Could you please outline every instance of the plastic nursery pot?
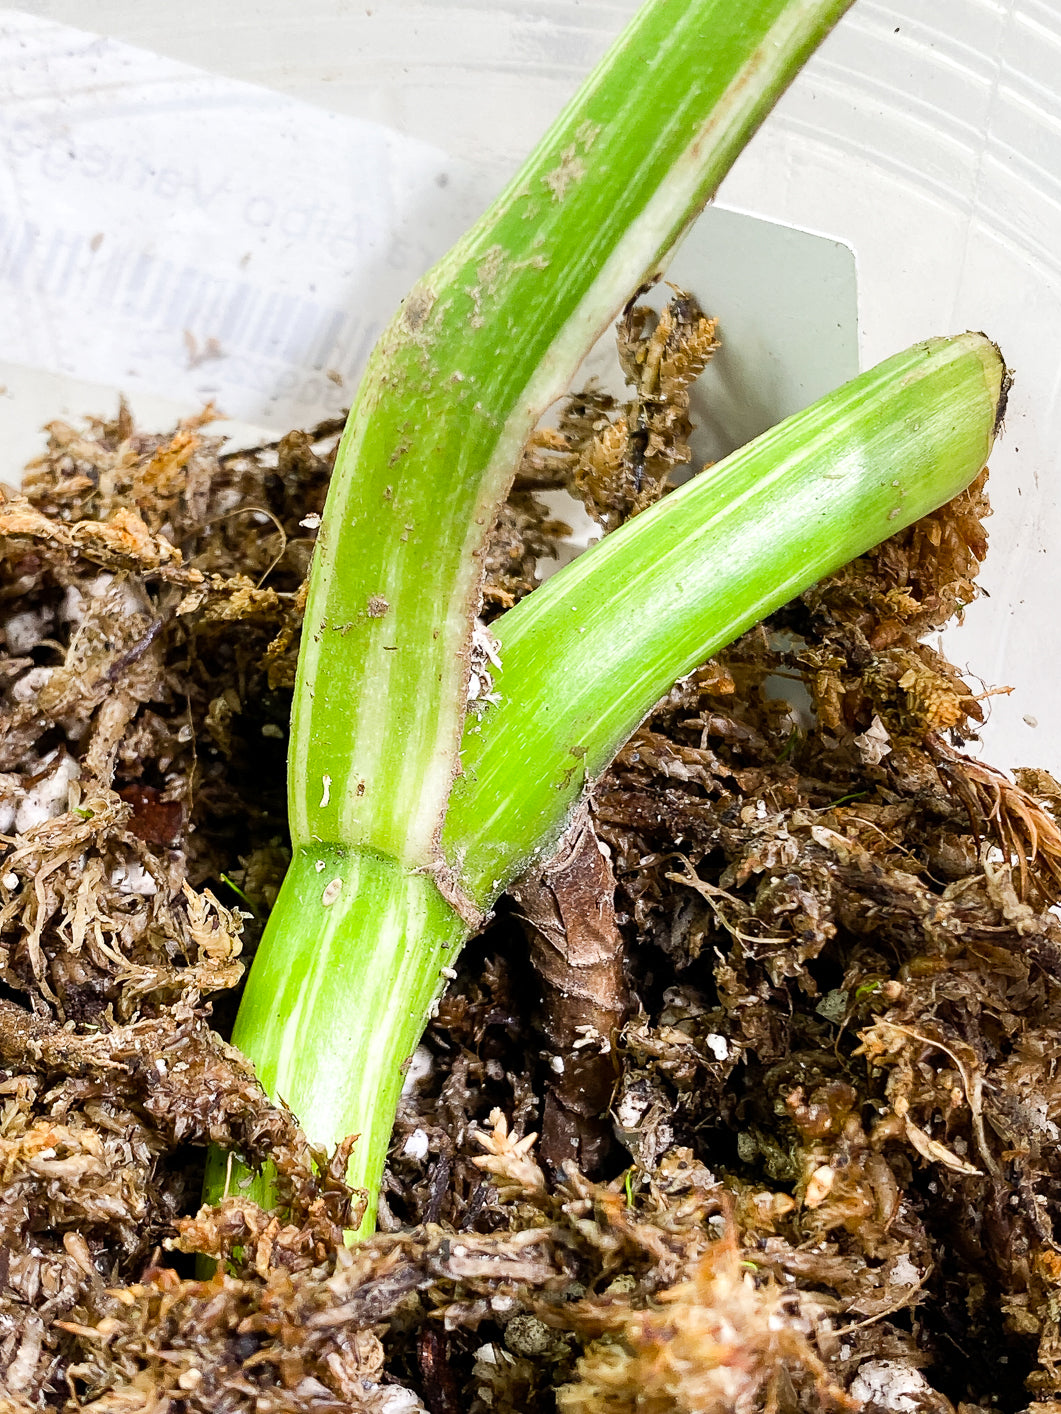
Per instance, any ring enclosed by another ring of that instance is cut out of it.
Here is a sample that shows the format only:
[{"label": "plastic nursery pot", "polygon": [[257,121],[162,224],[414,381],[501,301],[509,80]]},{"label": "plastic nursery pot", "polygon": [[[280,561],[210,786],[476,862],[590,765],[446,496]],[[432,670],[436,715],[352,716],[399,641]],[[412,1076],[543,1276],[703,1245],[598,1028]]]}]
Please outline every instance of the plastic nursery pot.
[{"label": "plastic nursery pot", "polygon": [[[129,0],[35,0],[0,17],[1,376],[5,479],[13,479],[48,416],[105,409],[121,387],[142,419],[160,421],[212,399],[244,424],[279,432],[344,406],[376,328],[422,268],[444,249],[503,180],[634,9],[636,2],[380,0],[357,8],[337,0],[149,8]],[[994,456],[992,546],[981,599],[948,653],[1012,695],[995,698],[984,735],[988,756],[1006,765],[1033,760],[1061,773],[1061,737],[1047,731],[1061,651],[1061,623],[1051,611],[1061,588],[1061,508],[1054,488],[1061,424],[1055,371],[1061,362],[1061,11],[1039,0],[859,0],[755,139],[671,269],[721,320],[725,347],[702,394],[705,457],[740,441],[865,365],[930,334],[982,328],[1003,346],[1017,373],[1005,435]]]}]

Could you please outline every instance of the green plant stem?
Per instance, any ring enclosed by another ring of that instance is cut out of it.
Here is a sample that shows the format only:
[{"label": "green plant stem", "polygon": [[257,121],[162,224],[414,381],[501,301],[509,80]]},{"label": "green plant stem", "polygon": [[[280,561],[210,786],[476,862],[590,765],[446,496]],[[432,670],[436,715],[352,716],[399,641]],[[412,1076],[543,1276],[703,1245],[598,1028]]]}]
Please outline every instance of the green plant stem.
[{"label": "green plant stem", "polygon": [[[283,1097],[294,1108],[307,1135],[330,1143],[356,1130],[361,1136],[351,1158],[348,1180],[365,1191],[369,1202],[360,1231],[370,1232],[374,1226],[380,1175],[408,1060],[421,1037],[432,1003],[445,985],[444,973],[468,935],[468,924],[446,903],[430,876],[409,871],[394,860],[365,851],[324,848],[296,851],[273,911],[289,947],[269,949],[255,964],[253,980],[239,1013],[232,1041],[244,1051],[253,1049],[259,1079],[271,1095]],[[255,1195],[269,1204],[268,1177],[257,1184]]]},{"label": "green plant stem", "polygon": [[[960,492],[984,465],[998,419],[1006,370],[995,347],[980,335],[925,343],[875,368],[728,458],[594,546],[501,620],[500,699],[464,733],[464,773],[453,794],[444,837],[459,895],[486,909],[532,856],[556,842],[576,801],[672,681],[801,589]],[[332,1141],[361,1130],[349,1176],[370,1195],[363,1231],[369,1231],[403,1071],[450,964],[473,927],[427,872],[412,873],[393,860],[335,847],[299,850],[269,924],[276,944],[255,965],[233,1039],[254,1056],[265,1087],[287,1100],[314,1139]]]},{"label": "green plant stem", "polygon": [[707,470],[589,550],[502,617],[496,626],[501,669],[493,675],[498,700],[464,732],[461,779],[454,786],[442,841],[450,859],[459,863],[461,889],[484,906],[517,873],[556,842],[578,798],[674,681],[817,580],[957,495],[985,464],[993,440],[1006,370],[996,347],[980,334],[923,343],[878,365]]},{"label": "green plant stem", "polygon": [[[298,881],[284,890],[259,947],[235,1035],[269,1089],[287,1100],[318,1143],[371,1127],[351,1175],[378,1175],[384,1125],[355,1108],[354,1092],[391,1096],[406,1042],[393,1035],[385,1075],[374,1072],[373,1028],[391,1008],[423,1015],[438,950],[417,921],[391,926],[403,906],[438,913],[430,882],[453,915],[436,920],[443,936],[475,927],[480,911],[462,892],[438,844],[459,756],[473,622],[480,590],[482,550],[532,426],[563,391],[589,348],[637,284],[653,279],[775,100],[852,0],[648,0],[490,211],[414,289],[372,355],[340,447],[311,575],[293,712],[289,772],[289,812]],[[357,963],[325,977],[304,859],[362,860],[368,855],[390,861],[395,898],[370,915],[357,900],[354,877],[327,915],[326,934],[357,954]],[[333,1022],[318,1022],[317,1007],[370,1010],[345,1051],[319,1044]],[[417,1000],[384,993],[386,979],[416,975]],[[404,954],[421,947],[432,962],[404,967]],[[403,870],[420,880],[415,900],[398,881]],[[364,1081],[336,1078],[342,1068],[364,1070]],[[282,1044],[298,1053],[294,1062],[277,1053]]]}]

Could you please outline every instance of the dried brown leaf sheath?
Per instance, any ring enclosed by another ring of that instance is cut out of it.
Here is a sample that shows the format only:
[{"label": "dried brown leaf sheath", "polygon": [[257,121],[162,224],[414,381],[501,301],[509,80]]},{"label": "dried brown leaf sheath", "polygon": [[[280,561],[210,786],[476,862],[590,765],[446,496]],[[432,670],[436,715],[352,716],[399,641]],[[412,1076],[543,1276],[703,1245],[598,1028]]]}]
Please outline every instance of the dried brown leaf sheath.
[{"label": "dried brown leaf sheath", "polygon": [[542,1155],[559,1172],[567,1161],[594,1177],[614,1145],[608,1113],[616,1076],[613,1049],[630,1003],[624,972],[624,942],[615,920],[615,882],[606,850],[596,836],[588,811],[581,812],[553,859],[525,875],[509,890],[526,927],[531,959],[542,983],[541,1028],[546,1042],[548,1059],[547,1095],[542,1120]]}]

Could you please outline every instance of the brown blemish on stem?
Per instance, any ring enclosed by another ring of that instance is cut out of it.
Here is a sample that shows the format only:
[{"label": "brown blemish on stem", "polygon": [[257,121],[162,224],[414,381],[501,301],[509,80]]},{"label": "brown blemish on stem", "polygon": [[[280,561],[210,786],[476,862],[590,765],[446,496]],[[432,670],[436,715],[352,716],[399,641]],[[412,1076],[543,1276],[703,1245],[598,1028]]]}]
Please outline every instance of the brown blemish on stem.
[{"label": "brown blemish on stem", "polygon": [[542,180],[552,193],[553,199],[557,202],[563,201],[567,191],[571,186],[582,180],[587,170],[585,163],[578,154],[576,145],[572,144],[562,151],[558,165],[543,175]]},{"label": "brown blemish on stem", "polygon": [[418,335],[422,331],[433,308],[437,297],[434,291],[424,286],[416,286],[404,301],[399,319],[400,327],[410,335]]}]

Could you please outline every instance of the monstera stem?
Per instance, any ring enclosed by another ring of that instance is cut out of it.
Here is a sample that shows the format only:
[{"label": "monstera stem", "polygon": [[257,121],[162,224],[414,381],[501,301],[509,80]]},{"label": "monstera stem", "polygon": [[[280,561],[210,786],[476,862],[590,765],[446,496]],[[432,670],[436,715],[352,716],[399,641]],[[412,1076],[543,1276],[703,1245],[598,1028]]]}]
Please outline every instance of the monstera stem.
[{"label": "monstera stem", "polygon": [[359,1131],[349,1177],[370,1196],[362,1231],[369,1231],[404,1069],[461,945],[509,881],[556,843],[583,791],[673,681],[817,579],[959,493],[983,467],[1000,419],[1007,375],[998,350],[981,335],[924,343],[868,372],[735,453],[594,546],[502,618],[492,704],[464,728],[461,775],[450,794],[439,862],[420,870],[360,845],[299,845],[251,975],[233,1039],[253,1057],[265,1087],[291,1104],[312,1138],[329,1142]]}]

